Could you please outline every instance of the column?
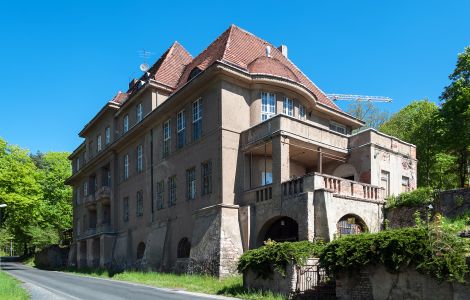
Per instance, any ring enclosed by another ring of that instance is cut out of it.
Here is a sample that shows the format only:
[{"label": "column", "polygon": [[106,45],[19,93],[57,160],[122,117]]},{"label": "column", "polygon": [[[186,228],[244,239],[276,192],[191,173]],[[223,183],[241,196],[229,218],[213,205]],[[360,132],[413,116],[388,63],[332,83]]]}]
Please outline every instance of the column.
[{"label": "column", "polygon": [[282,192],[282,188],[281,183],[290,179],[290,162],[289,143],[289,139],[279,135],[272,139],[272,161],[273,194],[273,199],[280,199]]}]

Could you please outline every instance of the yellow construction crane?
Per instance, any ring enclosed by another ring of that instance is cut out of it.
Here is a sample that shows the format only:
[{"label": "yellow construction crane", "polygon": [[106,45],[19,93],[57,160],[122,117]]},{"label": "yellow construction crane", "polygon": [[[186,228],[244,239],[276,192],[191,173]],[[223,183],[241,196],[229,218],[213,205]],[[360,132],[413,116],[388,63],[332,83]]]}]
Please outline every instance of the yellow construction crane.
[{"label": "yellow construction crane", "polygon": [[380,96],[373,96],[361,95],[341,94],[326,94],[326,96],[330,99],[334,101],[342,100],[347,101],[357,101],[376,102],[392,102],[392,98],[388,97]]}]

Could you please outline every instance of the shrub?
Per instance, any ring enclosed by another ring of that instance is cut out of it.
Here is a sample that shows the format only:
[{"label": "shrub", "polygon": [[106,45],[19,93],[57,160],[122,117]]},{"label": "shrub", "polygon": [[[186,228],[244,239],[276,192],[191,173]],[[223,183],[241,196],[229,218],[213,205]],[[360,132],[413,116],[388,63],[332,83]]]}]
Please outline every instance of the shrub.
[{"label": "shrub", "polygon": [[241,272],[251,270],[257,273],[263,278],[267,278],[274,271],[276,271],[285,277],[285,269],[288,263],[303,264],[309,257],[319,256],[326,243],[320,241],[312,242],[308,241],[290,242],[284,242],[280,243],[272,241],[267,241],[265,245],[259,248],[247,251],[241,257],[238,263],[238,270]]},{"label": "shrub", "polygon": [[386,199],[386,207],[388,208],[403,207],[401,206],[412,207],[421,207],[432,203],[435,197],[435,193],[432,188],[427,187],[423,187],[409,192],[403,193],[398,196],[391,196]]},{"label": "shrub", "polygon": [[359,270],[368,265],[382,264],[391,272],[398,272],[402,267],[413,266],[420,272],[428,274],[441,280],[458,281],[463,281],[464,276],[468,271],[464,255],[466,251],[464,242],[454,234],[438,226],[431,226],[430,228],[420,227],[389,230],[373,234],[365,234],[346,236],[327,244],[320,256],[320,264],[331,274],[336,274],[342,272],[351,272]]}]

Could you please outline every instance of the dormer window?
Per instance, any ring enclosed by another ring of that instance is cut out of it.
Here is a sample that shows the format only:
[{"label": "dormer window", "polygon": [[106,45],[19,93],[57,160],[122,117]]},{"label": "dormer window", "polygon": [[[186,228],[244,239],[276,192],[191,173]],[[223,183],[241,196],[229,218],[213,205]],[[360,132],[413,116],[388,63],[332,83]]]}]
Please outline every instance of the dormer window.
[{"label": "dormer window", "polygon": [[202,70],[197,67],[193,68],[195,69],[192,69],[189,75],[188,80],[189,81],[191,80],[202,72]]},{"label": "dormer window", "polygon": [[344,134],[346,134],[346,127],[344,125],[331,121],[330,122],[330,130],[331,130]]}]

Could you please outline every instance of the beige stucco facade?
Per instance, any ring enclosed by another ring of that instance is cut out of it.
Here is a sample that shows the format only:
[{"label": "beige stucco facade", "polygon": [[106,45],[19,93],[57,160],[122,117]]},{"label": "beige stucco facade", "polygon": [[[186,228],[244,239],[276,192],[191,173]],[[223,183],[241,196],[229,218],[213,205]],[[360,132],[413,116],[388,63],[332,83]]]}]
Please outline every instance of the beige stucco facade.
[{"label": "beige stucco facade", "polygon": [[[74,189],[74,256],[71,260],[79,266],[103,266],[139,267],[165,271],[200,272],[224,276],[235,273],[237,258],[246,250],[260,246],[268,238],[284,240],[321,238],[327,240],[333,239],[338,232],[338,221],[348,219],[360,223],[361,230],[378,231],[382,224],[382,208],[386,194],[398,194],[404,189],[413,189],[416,185],[416,163],[414,146],[372,130],[351,134],[352,130],[361,126],[362,122],[342,112],[322,105],[306,87],[277,76],[258,74],[254,75],[221,62],[215,62],[177,90],[172,90],[152,79],[144,80],[123,103],[117,104],[109,102],[80,133],[85,142],[70,156],[74,171],[68,182]],[[264,121],[262,103],[266,92],[276,96],[274,112]],[[283,109],[285,98],[292,99],[292,113]],[[332,129],[331,124],[342,125],[342,133]],[[185,129],[181,130],[181,116],[185,116]],[[98,139],[101,134],[101,147],[98,151]],[[195,107],[199,107],[198,114],[195,121]],[[128,130],[123,129],[128,118]],[[106,139],[108,126],[110,134]]]}]

